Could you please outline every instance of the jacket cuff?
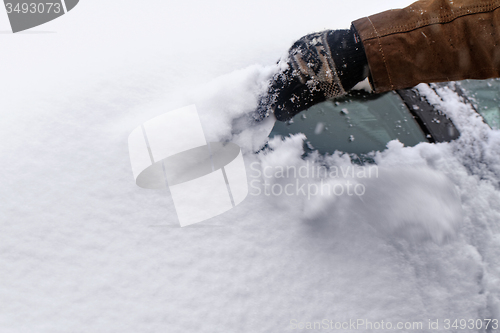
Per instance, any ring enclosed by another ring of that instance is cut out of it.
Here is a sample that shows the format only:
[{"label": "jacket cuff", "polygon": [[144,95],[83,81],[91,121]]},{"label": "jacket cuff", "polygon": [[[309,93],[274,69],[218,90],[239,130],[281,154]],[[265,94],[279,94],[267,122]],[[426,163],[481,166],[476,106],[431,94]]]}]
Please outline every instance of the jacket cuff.
[{"label": "jacket cuff", "polygon": [[371,79],[375,92],[383,92],[391,90],[410,88],[420,83],[450,81],[466,79],[483,79],[500,76],[500,36],[498,29],[500,18],[500,0],[451,1],[447,0],[421,0],[405,8],[390,10],[354,21],[353,25],[357,31],[363,44],[371,74]]},{"label": "jacket cuff", "polygon": [[394,85],[392,84],[385,56],[383,47],[378,38],[369,38],[373,36],[377,36],[377,32],[373,25],[368,17],[365,17],[352,22],[352,24],[356,30],[363,44],[370,72],[370,81],[376,93],[386,92],[395,89]]}]

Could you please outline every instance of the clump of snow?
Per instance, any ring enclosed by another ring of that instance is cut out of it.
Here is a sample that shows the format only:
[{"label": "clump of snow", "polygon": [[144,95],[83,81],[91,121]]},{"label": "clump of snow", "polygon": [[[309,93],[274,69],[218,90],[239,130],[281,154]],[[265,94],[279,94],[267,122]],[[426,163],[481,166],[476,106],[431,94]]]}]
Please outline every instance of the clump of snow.
[{"label": "clump of snow", "polygon": [[[269,142],[269,149],[259,154],[261,170],[269,170],[266,181],[271,189],[272,184],[281,183],[280,187],[305,185],[304,217],[316,219],[318,214],[328,219],[326,212],[335,212],[341,216],[332,219],[332,223],[347,223],[353,219],[370,225],[389,241],[405,240],[411,242],[422,242],[429,240],[439,243],[454,237],[461,225],[463,216],[459,194],[456,187],[445,174],[428,167],[425,160],[413,152],[406,151],[406,155],[414,155],[413,160],[406,157],[402,163],[394,164],[385,162],[389,155],[401,155],[405,149],[402,144],[396,141],[390,143],[387,151],[377,157],[378,164],[361,166],[352,163],[348,155],[338,152],[324,159],[314,154],[302,159],[304,135],[295,135],[283,140],[277,136]],[[285,195],[278,190],[270,195],[278,201],[284,199]],[[272,170],[290,170],[304,171],[300,175],[289,171],[284,175]],[[334,188],[342,183],[341,187]],[[315,171],[319,169],[324,172]]]},{"label": "clump of snow", "polygon": [[255,65],[217,78],[193,91],[188,100],[196,104],[204,130],[207,141],[211,142],[226,141],[230,140],[240,145],[245,152],[252,152],[258,150],[266,143],[268,135],[274,124],[273,116],[257,123],[251,115],[256,112],[259,97],[267,91],[267,83],[269,79],[277,70],[276,66],[263,66]]},{"label": "clump of snow", "polygon": [[380,177],[367,183],[366,195],[361,198],[361,202],[353,202],[357,215],[387,237],[389,241],[397,241],[401,238],[411,242],[420,242],[430,239],[437,243],[441,243],[446,240],[454,237],[462,222],[462,211],[460,199],[454,185],[443,173],[427,168],[416,168],[402,165],[396,168],[380,169]]}]

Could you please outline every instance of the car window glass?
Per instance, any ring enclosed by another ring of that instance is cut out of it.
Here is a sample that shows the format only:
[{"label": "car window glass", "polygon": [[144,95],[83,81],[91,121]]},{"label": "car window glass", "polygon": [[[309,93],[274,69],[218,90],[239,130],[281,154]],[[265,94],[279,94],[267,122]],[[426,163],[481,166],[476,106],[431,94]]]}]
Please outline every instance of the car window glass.
[{"label": "car window glass", "polygon": [[397,93],[393,92],[382,94],[370,94],[358,92],[342,99],[320,103],[297,115],[288,123],[277,122],[271,134],[285,136],[298,133],[304,133],[307,138],[308,145],[322,153],[332,153],[336,150],[350,153],[365,154],[374,151],[380,151],[386,148],[386,144],[392,140],[397,139],[407,146],[412,146],[427,141],[423,132]]},{"label": "car window glass", "polygon": [[489,79],[487,80],[465,80],[459,82],[461,88],[462,88],[469,99],[474,105],[476,109],[483,117],[486,123],[495,129],[500,129],[500,79]]}]

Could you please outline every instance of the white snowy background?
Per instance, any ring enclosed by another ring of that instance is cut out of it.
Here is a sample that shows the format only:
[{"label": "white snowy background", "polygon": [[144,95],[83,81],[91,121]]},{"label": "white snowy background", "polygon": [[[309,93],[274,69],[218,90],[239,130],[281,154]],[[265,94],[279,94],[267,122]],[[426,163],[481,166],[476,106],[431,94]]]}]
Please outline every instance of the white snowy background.
[{"label": "white snowy background", "polygon": [[[419,89],[448,113],[463,134],[456,142],[405,147],[395,141],[375,157],[380,169],[380,177],[363,181],[368,192],[362,197],[285,197],[249,196],[245,202],[225,214],[191,227],[180,229],[169,191],[143,190],[134,184],[127,148],[127,135],[136,127],[155,116],[192,103],[205,110],[204,125],[214,138],[233,139],[249,151],[256,144],[251,130],[236,135],[230,120],[255,108],[257,96],[277,61],[294,41],[305,34],[328,28],[348,28],[354,19],[392,8],[404,7],[412,1],[263,1],[182,1],[82,0],[71,12],[53,21],[20,34],[11,34],[6,12],[0,9],[0,333],[137,332],[292,332],[290,321],[355,320],[398,322],[458,319],[500,318],[500,132],[489,129],[448,90],[438,91],[444,101],[424,85]],[[258,161],[264,165],[302,165],[300,136],[270,142],[274,152],[244,155],[247,162]],[[349,159],[337,152],[324,163],[340,167],[351,167]]]}]

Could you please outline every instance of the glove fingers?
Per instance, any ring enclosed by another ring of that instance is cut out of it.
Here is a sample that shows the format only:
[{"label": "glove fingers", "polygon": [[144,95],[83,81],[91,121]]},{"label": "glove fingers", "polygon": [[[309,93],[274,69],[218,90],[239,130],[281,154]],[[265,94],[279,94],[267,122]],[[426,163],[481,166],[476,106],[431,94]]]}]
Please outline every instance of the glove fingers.
[{"label": "glove fingers", "polygon": [[258,113],[260,120],[266,117],[273,112],[278,120],[283,121],[289,120],[298,113],[306,109],[315,104],[327,100],[318,82],[310,81],[306,84],[302,83],[298,76],[294,73],[292,69],[288,69],[275,75],[273,79],[266,95],[261,97],[258,108]]},{"label": "glove fingers", "polygon": [[325,94],[321,90],[317,84],[304,85],[299,82],[294,85],[288,85],[286,94],[280,94],[274,107],[274,112],[277,119],[281,121],[287,121],[302,111],[305,110],[313,105],[326,100]]},{"label": "glove fingers", "polygon": [[262,119],[274,111],[277,120],[288,120],[301,111],[306,109],[317,103],[330,99],[342,96],[358,82],[368,76],[368,66],[366,58],[361,42],[354,29],[349,30],[328,30],[307,35],[298,40],[289,50],[289,57],[286,61],[287,68],[274,76],[270,84],[267,95],[262,97],[259,104],[257,118]]}]

